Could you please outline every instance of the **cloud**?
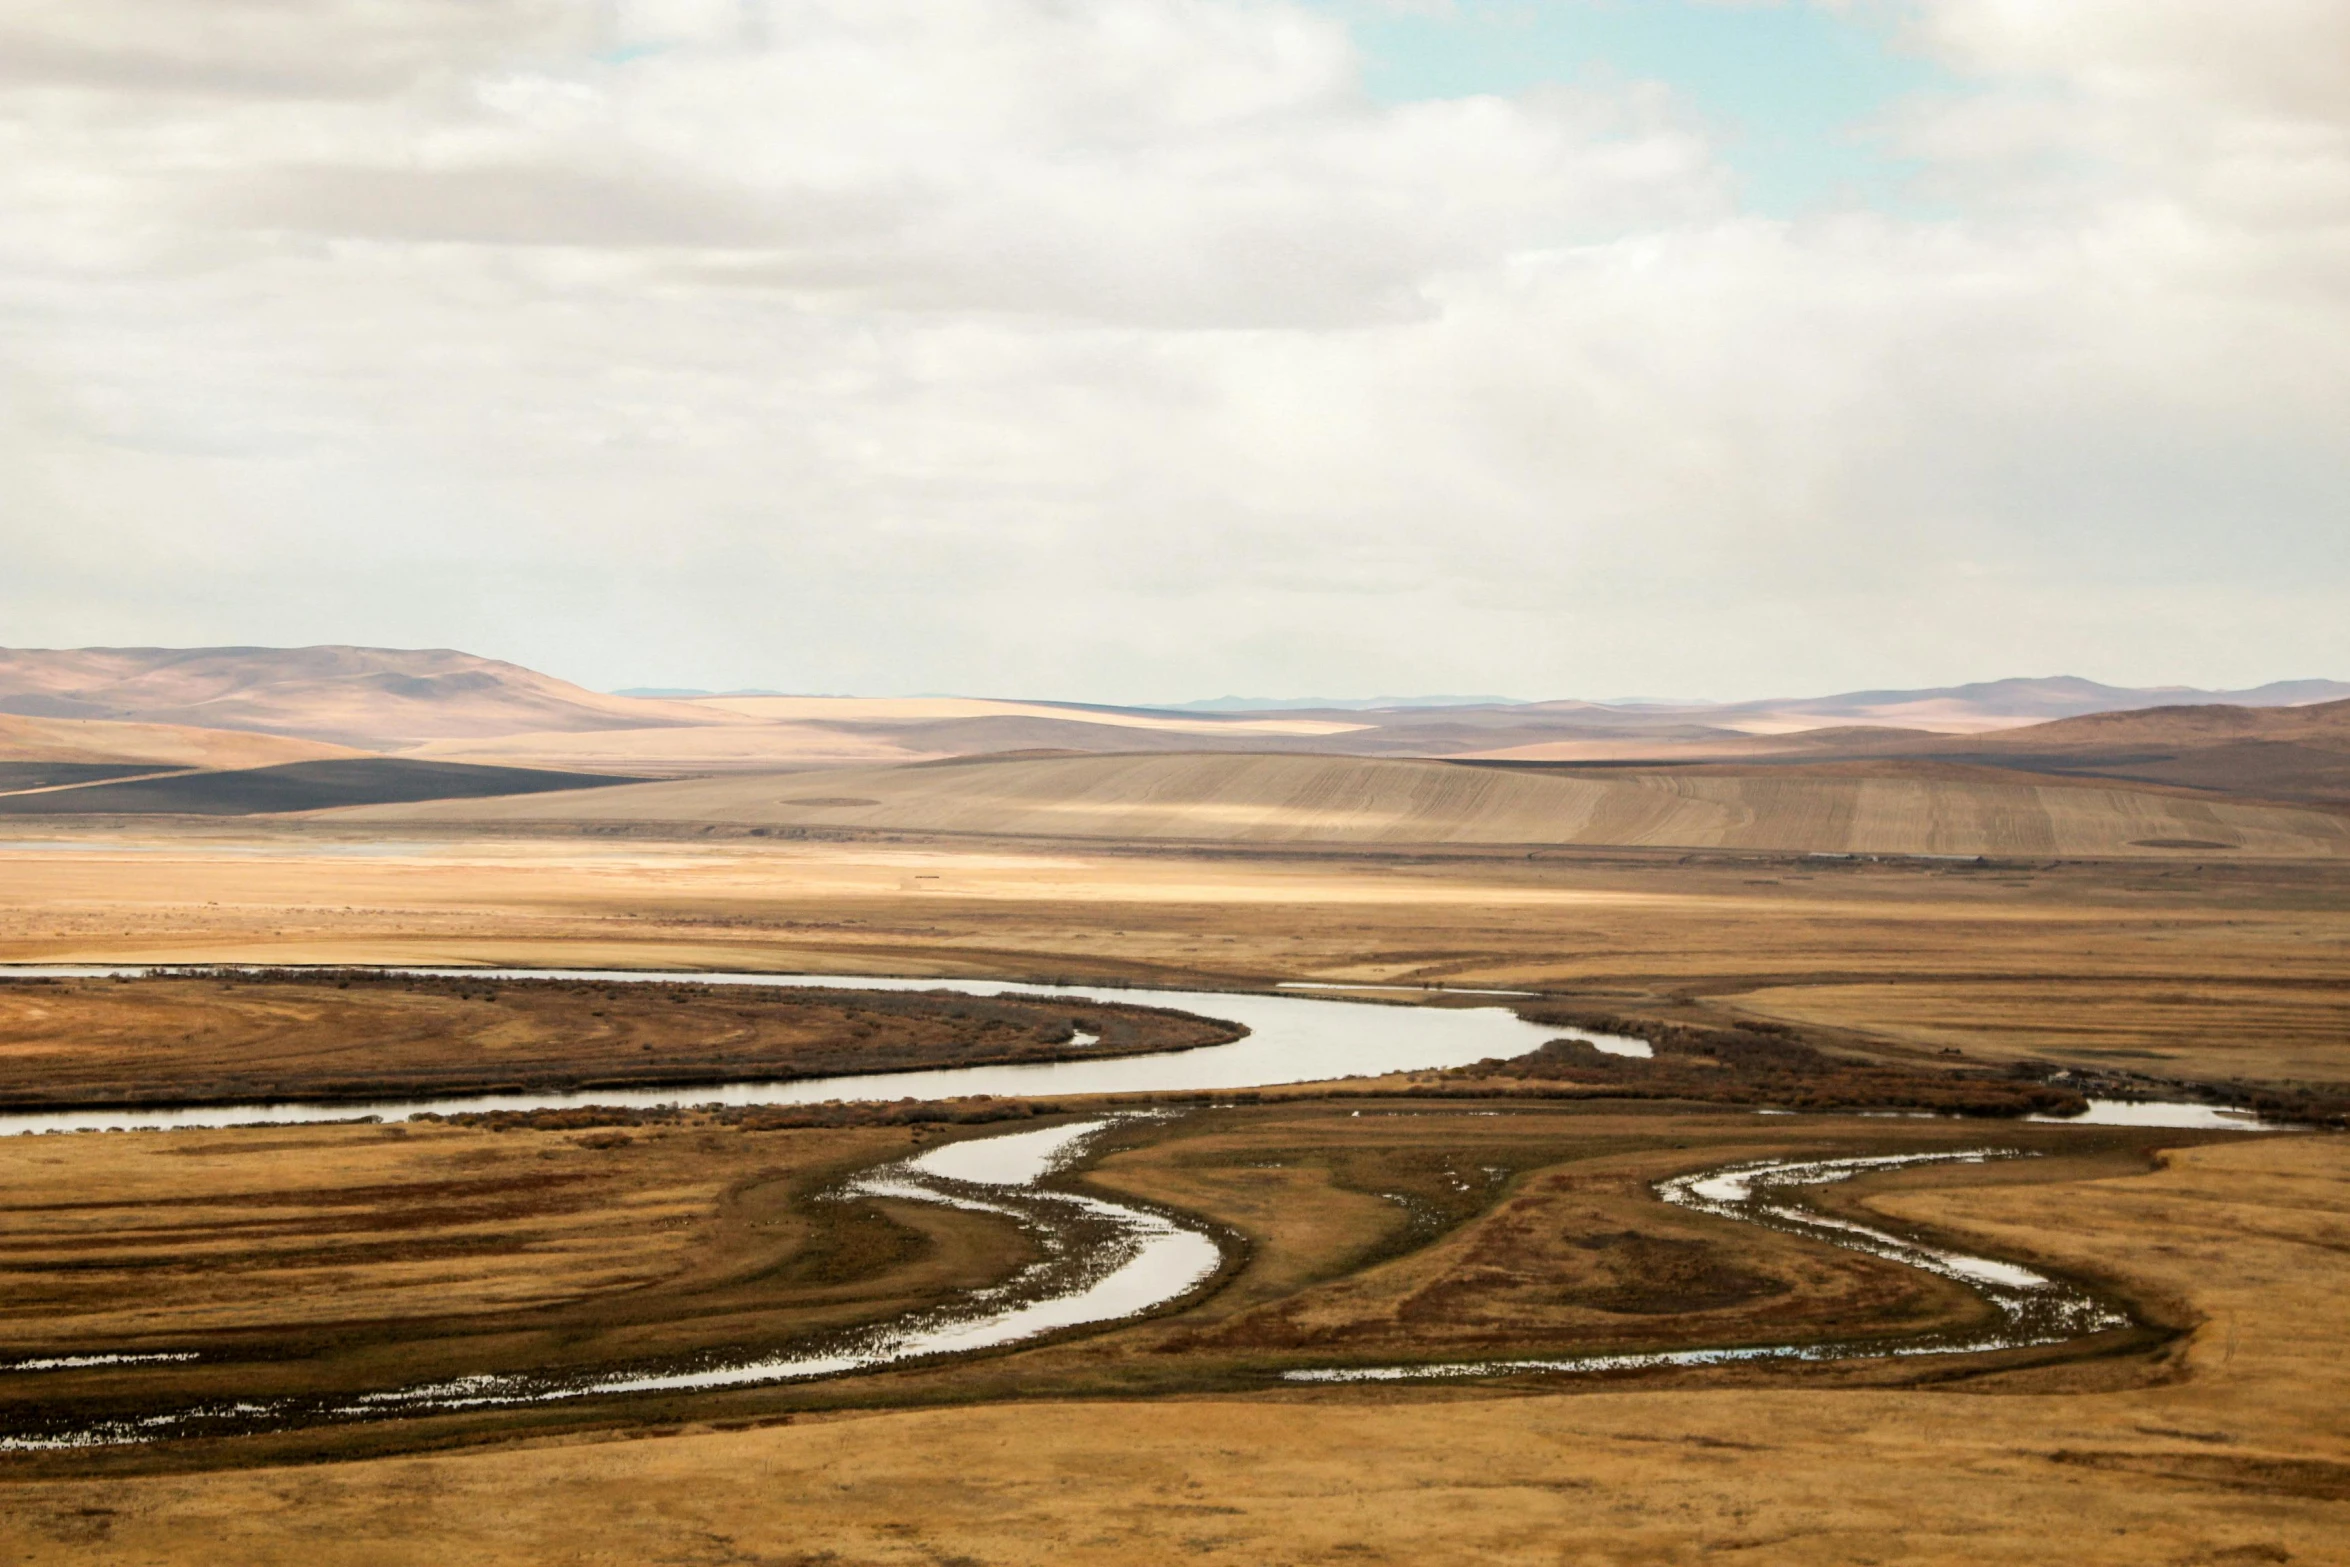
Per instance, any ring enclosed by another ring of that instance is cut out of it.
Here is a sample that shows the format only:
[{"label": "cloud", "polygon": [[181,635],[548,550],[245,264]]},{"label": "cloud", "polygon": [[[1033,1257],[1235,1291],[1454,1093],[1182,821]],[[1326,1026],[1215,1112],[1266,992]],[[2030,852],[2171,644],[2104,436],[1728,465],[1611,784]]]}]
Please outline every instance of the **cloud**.
[{"label": "cloud", "polygon": [[1744,215],[1700,117],[1659,87],[1384,105],[1366,98],[1345,28],[1319,11],[1237,0],[328,5],[294,26],[278,4],[97,0],[18,14],[0,34],[1,343],[16,378],[0,409],[10,621],[36,640],[368,640],[469,645],[587,679],[1160,697],[1231,688],[1788,689],[2054,669],[2219,683],[2340,670],[2350,546],[2339,413],[2350,385],[2348,62],[2332,7],[2270,1],[2213,26],[2206,7],[1931,0],[1909,34],[1970,84],[1905,106],[1894,129],[1947,213],[1927,221],[1856,210],[1791,224]]}]

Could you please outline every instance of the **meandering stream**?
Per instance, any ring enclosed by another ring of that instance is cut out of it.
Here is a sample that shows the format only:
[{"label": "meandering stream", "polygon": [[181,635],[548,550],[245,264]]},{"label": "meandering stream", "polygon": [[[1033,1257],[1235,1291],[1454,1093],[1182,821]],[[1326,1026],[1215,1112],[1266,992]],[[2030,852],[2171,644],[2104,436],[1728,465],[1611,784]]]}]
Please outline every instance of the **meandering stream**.
[{"label": "meandering stream", "polygon": [[[114,1420],[63,1420],[0,1434],[0,1452],[84,1448],[640,1393],[695,1391],[827,1378],[1012,1345],[1063,1330],[1125,1320],[1184,1298],[1216,1274],[1223,1256],[1212,1236],[1169,1215],[1042,1184],[1082,1155],[1087,1144],[1130,1114],[958,1142],[863,1172],[834,1195],[934,1203],[1008,1218],[1030,1232],[1042,1255],[1011,1277],[956,1301],[792,1350],[746,1358],[710,1356],[568,1374],[483,1374],[339,1398],[262,1398],[190,1403]],[[2014,1263],[1930,1246],[1789,1202],[1784,1191],[1907,1166],[2018,1157],[2012,1150],[1978,1149],[1913,1155],[1749,1162],[1667,1180],[1656,1187],[1661,1199],[1729,1220],[1758,1224],[1914,1267],[1968,1285],[1994,1307],[1997,1321],[1984,1331],[1895,1339],[1410,1365],[1305,1369],[1282,1373],[1291,1382],[1332,1383],[1616,1371],[1771,1360],[1810,1361],[1980,1352],[2052,1344],[2129,1324],[2129,1317],[2078,1288]],[[180,1353],[61,1356],[0,1369],[18,1373],[199,1358]]]},{"label": "meandering stream", "polygon": [[[863,1172],[834,1195],[940,1204],[1008,1218],[1037,1240],[1039,1258],[1012,1277],[944,1306],[780,1353],[612,1367],[574,1375],[489,1374],[337,1398],[267,1398],[191,1403],[112,1420],[59,1422],[0,1434],[0,1451],[97,1446],[632,1393],[697,1390],[828,1377],[1011,1345],[1062,1330],[1123,1320],[1182,1299],[1214,1275],[1223,1260],[1215,1239],[1173,1216],[1047,1184],[1126,1114],[964,1140]],[[450,1111],[676,1103],[773,1104],[990,1094],[1043,1096],[1231,1089],[1452,1066],[1523,1053],[1567,1033],[1619,1054],[1648,1054],[1643,1042],[1524,1022],[1503,1008],[1387,1006],[1285,995],[1034,985],[995,981],[510,969],[410,970],[482,978],[656,981],[1106,997],[1231,1019],[1251,1029],[1245,1040],[1178,1053],[651,1091],[509,1094],[362,1104],[267,1104],[156,1110],[43,1112],[0,1116],[0,1135],[320,1122]],[[1973,1335],[1406,1366],[1334,1367],[1286,1372],[1293,1382],[1375,1381],[1894,1355],[1953,1354],[2045,1344],[2125,1325],[2129,1319],[2081,1290],[2014,1264],[1930,1247],[1790,1202],[1787,1191],[1909,1165],[2017,1157],[2011,1150],[1748,1163],[1659,1183],[1660,1199],[1728,1220],[1763,1225],[1949,1277],[1977,1291],[1995,1309],[1996,1325]],[[195,1353],[91,1351],[0,1364],[0,1376],[195,1359]],[[2211,1107],[2183,1104],[2164,1122],[2159,1107],[2132,1106],[2137,1124],[2211,1124]],[[148,969],[47,968],[0,971],[29,976],[105,976]]]},{"label": "meandering stream", "polygon": [[[509,980],[542,979],[810,987],[1105,999],[1190,1012],[1242,1024],[1250,1033],[1234,1043],[1157,1054],[783,1080],[749,1080],[683,1087],[506,1093],[323,1104],[291,1102],[192,1107],[114,1108],[0,1114],[0,1135],[317,1123],[373,1117],[392,1122],[422,1113],[517,1111],[592,1105],[643,1108],[682,1103],[737,1106],[946,1099],[974,1095],[1037,1097],[1226,1090],[1451,1067],[1526,1054],[1552,1038],[1578,1037],[1607,1052],[1646,1057],[1651,1048],[1641,1040],[1526,1022],[1503,1006],[1432,1007],[1253,993],[1056,985],[969,979],[906,979],[865,976],[476,968],[388,970],[395,973]],[[0,967],[0,977],[140,977],[158,970],[129,967]]]},{"label": "meandering stream", "polygon": [[1586,1373],[1768,1361],[1816,1361],[1977,1353],[2051,1345],[2130,1324],[2128,1316],[2078,1287],[2011,1262],[1928,1246],[1874,1227],[1827,1215],[1787,1200],[1786,1190],[1840,1182],[1871,1173],[1923,1165],[1984,1162],[2026,1156],[2014,1150],[1973,1150],[1834,1159],[1757,1161],[1668,1179],[1654,1189],[1663,1201],[1716,1216],[1792,1233],[1932,1273],[1967,1286],[1994,1308],[1995,1322],[1971,1334],[1930,1333],[1898,1338],[1561,1357],[1295,1370],[1283,1374],[1298,1382],[1380,1382],[1507,1375],[1533,1372]]}]

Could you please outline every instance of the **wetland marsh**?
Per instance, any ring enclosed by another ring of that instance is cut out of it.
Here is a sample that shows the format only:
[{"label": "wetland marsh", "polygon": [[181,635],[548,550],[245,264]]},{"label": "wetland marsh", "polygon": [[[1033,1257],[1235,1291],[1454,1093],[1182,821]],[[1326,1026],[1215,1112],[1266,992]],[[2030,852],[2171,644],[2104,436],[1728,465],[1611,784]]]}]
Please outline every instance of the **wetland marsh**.
[{"label": "wetland marsh", "polygon": [[[890,845],[423,843],[358,855],[292,830],[17,859],[0,902],[0,949],[20,963],[388,963],[468,970],[435,983],[496,986],[502,1000],[419,999],[452,1024],[487,1023],[531,983],[484,967],[683,972],[729,1006],[707,969],[794,969],[872,990],[874,969],[1062,983],[1107,1004],[1188,990],[1182,1009],[1215,1020],[1235,990],[1310,983],[1535,991],[1409,1007],[1323,999],[1355,1016],[1481,1018],[1516,1037],[1457,1064],[1341,1083],[951,1101],[695,1107],[696,1087],[626,1089],[683,1105],[509,1110],[426,1121],[1,1138],[0,1361],[49,1367],[0,1377],[0,1422],[16,1432],[250,1399],[322,1408],[479,1377],[577,1395],[472,1408],[388,1405],[382,1416],[119,1447],[10,1454],[0,1505],[35,1561],[173,1556],[198,1539],[256,1561],[357,1559],[328,1532],[427,1474],[453,1507],[512,1521],[445,1547],[477,1560],[694,1554],[715,1534],[756,1555],[925,1560],[899,1526],[921,1516],[980,1561],[1152,1559],[1193,1527],[1198,1559],[1519,1559],[1529,1538],[1689,1555],[1726,1540],[1766,1562],[1973,1555],[2025,1518],[2081,1561],[2200,1561],[2247,1543],[2323,1560],[2336,1433],[2322,1318],[2344,1197],[2336,1139],[2173,1127],[1808,1113],[1624,1096],[1624,1084],[1701,1082],[1721,1033],[1784,1020],[1846,1075],[2069,1070],[2143,1094],[2323,1065],[2335,893],[2304,867],[2189,889],[2167,868],[2008,873],[1859,864],[1811,872],[1668,863],[1069,855]],[[1216,1272],[1154,1311],[838,1376],[619,1389],[618,1382],[791,1362],[910,1323],[989,1320],[970,1305],[1053,1259],[1022,1218],[858,1187],[862,1173],[1116,1117],[1133,1108],[1176,1113],[1106,1124],[1047,1186],[1213,1238]],[[2132,1320],[2066,1344],[1985,1344],[2001,1313],[1962,1278],[1659,1200],[1659,1184],[1755,1163],[1898,1160],[1805,1195],[1821,1217],[2082,1287]],[[1796,1014],[1787,998],[1933,983],[1948,1023],[1992,971],[2005,1006],[2037,985],[2107,986],[2106,1029],[2130,1028],[2160,1060],[1984,1051]],[[2276,974],[2286,1035],[2220,1034],[2121,998],[2198,965],[2256,991],[2251,953]],[[1513,1014],[1540,1005],[1639,1022],[1649,1058],[1592,1051],[1597,1081],[1462,1071],[1564,1036]],[[752,1473],[801,1488],[786,1516],[732,1500]],[[1973,1493],[1919,1486],[1955,1456],[2003,1476]],[[1084,1066],[1156,1070],[1234,1049],[1208,1044]],[[695,1038],[694,1007],[660,999],[640,1026]],[[1462,1465],[1497,1477],[1463,1534]],[[1344,1493],[1316,1489],[1313,1451],[1345,1452]],[[1291,1374],[1401,1368],[1406,1380],[1302,1382]],[[490,1056],[421,1040],[418,1064]],[[2220,1478],[2260,1511],[2202,1505]],[[1835,1348],[1836,1360],[1744,1354],[1787,1345]],[[1593,1519],[1594,1493],[1650,1521]],[[944,890],[902,891],[913,863]],[[1200,1534],[1182,1507],[1225,1507]],[[233,892],[216,910],[181,885]]]}]

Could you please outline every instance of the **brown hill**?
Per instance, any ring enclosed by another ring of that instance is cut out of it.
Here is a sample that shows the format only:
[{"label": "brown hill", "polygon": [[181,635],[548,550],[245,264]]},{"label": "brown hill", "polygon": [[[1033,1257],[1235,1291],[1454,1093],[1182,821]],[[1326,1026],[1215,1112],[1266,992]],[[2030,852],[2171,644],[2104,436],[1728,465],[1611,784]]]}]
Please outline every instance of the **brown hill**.
[{"label": "brown hill", "polygon": [[984,758],[892,767],[683,780],[518,799],[361,808],[332,815],[338,821],[723,824],[774,829],[832,828],[1029,837],[1267,844],[1616,845],[1838,853],[2067,856],[2210,853],[2332,858],[2350,855],[2350,820],[2323,812],[2195,797],[2182,793],[1944,766],[1886,763],[1853,767],[1561,770],[1416,760],[1215,753]]},{"label": "brown hill", "polygon": [[1897,729],[1848,727],[1769,736],[1721,737],[1705,742],[1540,743],[1480,753],[1479,760],[1570,769],[1602,766],[1710,763],[1741,766],[1939,763],[2033,775],[2122,781],[2337,808],[2350,805],[2350,700],[2306,706],[2259,708],[2221,704],[2183,705],[2081,716],[1993,733],[1949,735]]},{"label": "brown hill", "polygon": [[2127,746],[2202,746],[2251,740],[2317,744],[2350,751],[2350,699],[2293,707],[2257,707],[2229,704],[2180,705],[2073,717],[2003,733],[1988,742],[1991,746],[2030,749]]},{"label": "brown hill", "polygon": [[171,725],[279,734],[374,750],[396,749],[422,741],[534,731],[603,730],[740,722],[732,715],[671,703],[604,695],[507,663],[453,651],[322,646],[299,648],[0,650],[0,714]]},{"label": "brown hill", "polygon": [[2077,717],[1962,741],[1951,738],[1915,739],[1850,749],[1992,766],[2026,772],[2153,783],[2250,797],[2336,806],[2350,805],[2350,700],[2301,707],[2256,708],[2228,705],[2179,706]]},{"label": "brown hill", "polygon": [[185,771],[129,777],[69,779],[47,786],[0,793],[0,817],[243,816],[304,812],[355,805],[503,795],[609,786],[612,776],[371,756],[348,756],[234,770]]},{"label": "brown hill", "polygon": [[28,717],[0,713],[0,761],[15,763],[146,764],[158,768],[242,768],[363,754],[350,748],[327,743],[260,734],[171,725]]}]

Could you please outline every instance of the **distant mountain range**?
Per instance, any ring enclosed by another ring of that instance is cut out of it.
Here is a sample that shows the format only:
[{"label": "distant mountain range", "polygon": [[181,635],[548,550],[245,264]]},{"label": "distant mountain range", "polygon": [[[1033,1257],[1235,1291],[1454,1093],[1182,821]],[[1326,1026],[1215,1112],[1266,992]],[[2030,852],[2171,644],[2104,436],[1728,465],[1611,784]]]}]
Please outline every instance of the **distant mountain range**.
[{"label": "distant mountain range", "polygon": [[186,726],[273,734],[383,751],[430,740],[536,731],[601,730],[710,722],[700,710],[602,695],[519,666],[451,650],[398,650],[340,646],[294,648],[0,650],[0,715]]},{"label": "distant mountain range", "polygon": [[1510,709],[1515,716],[1604,712],[1631,723],[1668,719],[1742,731],[1815,727],[1832,722],[1872,722],[1951,732],[2010,726],[2102,712],[2185,705],[2292,706],[2350,698],[2350,683],[2319,679],[2280,681],[2244,690],[2208,690],[2186,687],[2124,688],[2070,676],[2013,678],[1948,687],[1857,691],[1819,697],[1760,699],[1734,703],[1643,698],[1530,700],[1495,697],[1450,697],[1282,700],[1229,697],[1173,705],[1167,711],[1243,711],[1255,713],[1390,712],[1477,707]]},{"label": "distant mountain range", "polygon": [[1284,699],[1230,696],[1171,704],[1153,710],[1180,712],[1246,712],[1347,711],[1521,705],[1520,699],[1497,696],[1436,695],[1413,697],[1382,697],[1351,699],[1313,697]]},{"label": "distant mountain range", "polygon": [[697,688],[665,687],[634,687],[618,689],[610,694],[618,697],[663,700],[688,700],[718,697],[763,697],[786,696],[792,693],[763,688],[742,688],[722,691]]},{"label": "distant mountain range", "polygon": [[[2234,788],[2256,761],[2294,798],[2333,798],[2335,725],[2316,705],[2350,698],[2350,682],[2298,679],[2237,691],[2116,687],[2073,677],[2019,678],[1948,687],[1726,703],[1614,702],[1455,697],[1283,700],[1231,697],[1162,708],[967,697],[848,698],[657,687],[601,694],[517,665],[454,651],[325,646],[302,648],[0,650],[0,759],[22,763],[248,765],[370,752],[416,760],[664,775],[870,765],[1022,751],[1117,753],[1211,751],[1433,758],[1565,766],[1825,764],[1866,759],[2090,772],[2188,784],[2224,773]],[[2148,760],[2179,749],[2235,748],[2225,766]],[[2280,744],[2309,752],[2288,765]],[[2291,713],[2316,714],[2298,730]]]}]

